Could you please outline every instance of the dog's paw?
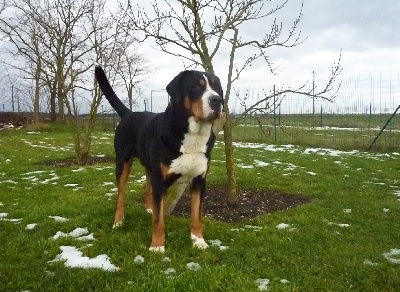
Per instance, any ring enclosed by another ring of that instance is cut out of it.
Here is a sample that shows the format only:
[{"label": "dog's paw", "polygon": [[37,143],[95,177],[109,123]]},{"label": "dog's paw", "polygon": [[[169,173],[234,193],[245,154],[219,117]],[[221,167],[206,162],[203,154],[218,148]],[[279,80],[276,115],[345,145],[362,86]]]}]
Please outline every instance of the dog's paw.
[{"label": "dog's paw", "polygon": [[210,246],[205,242],[204,238],[200,238],[193,234],[191,234],[191,238],[193,242],[193,247],[195,247],[199,249],[206,249]]},{"label": "dog's paw", "polygon": [[158,246],[156,247],[151,247],[150,246],[149,251],[157,253],[164,253],[165,251],[165,247],[163,246]]},{"label": "dog's paw", "polygon": [[114,223],[112,228],[115,229],[116,229],[122,226],[123,224],[123,220],[120,221],[116,223]]},{"label": "dog's paw", "polygon": [[150,214],[154,213],[152,212],[154,211],[150,208],[146,208],[146,212]]}]

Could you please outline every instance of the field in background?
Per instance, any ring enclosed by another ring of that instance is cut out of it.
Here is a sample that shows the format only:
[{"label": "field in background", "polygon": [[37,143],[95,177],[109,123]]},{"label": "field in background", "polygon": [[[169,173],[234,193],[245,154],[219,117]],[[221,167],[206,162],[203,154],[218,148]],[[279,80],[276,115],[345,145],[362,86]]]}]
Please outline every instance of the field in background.
[{"label": "field in background", "polygon": [[[262,142],[276,144],[292,144],[307,147],[311,147],[332,148],[340,150],[367,150],[389,118],[390,114],[372,115],[335,115],[331,114],[309,115],[278,115],[280,114],[261,117],[239,117],[235,119],[234,137],[234,141]],[[400,116],[398,113],[392,120],[372,147],[372,151],[399,151],[400,147]]]},{"label": "field in background", "polygon": [[[234,116],[234,122],[235,126],[233,132],[234,141],[265,143],[281,145],[286,144],[291,144],[306,147],[310,147],[331,148],[341,150],[367,150],[382,128],[391,116],[390,114],[370,115],[352,115],[348,114],[344,115],[331,114],[301,115],[289,115],[278,114],[274,115],[265,115],[261,117],[248,116],[244,117],[240,116]],[[400,112],[392,120],[372,148],[371,151],[383,152],[400,151]],[[118,116],[114,115],[105,117],[100,115],[96,124],[96,129],[112,132],[119,120]],[[218,139],[222,140],[223,133],[221,132]]]}]

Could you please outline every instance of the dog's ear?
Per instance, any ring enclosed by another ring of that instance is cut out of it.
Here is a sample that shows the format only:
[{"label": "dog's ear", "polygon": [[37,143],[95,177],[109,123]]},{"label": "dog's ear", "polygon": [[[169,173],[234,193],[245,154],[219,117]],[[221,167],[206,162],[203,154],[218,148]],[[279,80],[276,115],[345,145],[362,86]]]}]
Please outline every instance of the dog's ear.
[{"label": "dog's ear", "polygon": [[166,88],[167,92],[171,98],[171,102],[174,103],[179,102],[180,99],[182,94],[182,87],[181,85],[183,77],[187,72],[188,71],[182,71],[168,84]]},{"label": "dog's ear", "polygon": [[219,88],[217,91],[219,92],[217,92],[224,101],[224,95],[223,95],[224,93],[223,92],[222,85],[219,78],[216,76],[214,77],[218,80]]}]

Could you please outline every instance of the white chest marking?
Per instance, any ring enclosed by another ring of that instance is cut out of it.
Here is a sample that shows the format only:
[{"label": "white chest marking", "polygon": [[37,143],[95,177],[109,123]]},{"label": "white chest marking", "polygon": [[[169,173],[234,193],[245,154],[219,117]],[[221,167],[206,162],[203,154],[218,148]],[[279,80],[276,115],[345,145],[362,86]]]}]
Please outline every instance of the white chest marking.
[{"label": "white chest marking", "polygon": [[196,122],[193,117],[189,117],[189,130],[185,135],[180,148],[181,155],[172,161],[170,166],[169,173],[182,174],[181,178],[179,178],[178,182],[188,182],[198,176],[206,173],[208,165],[208,160],[205,155],[207,148],[207,143],[210,137],[212,124],[208,122]]}]

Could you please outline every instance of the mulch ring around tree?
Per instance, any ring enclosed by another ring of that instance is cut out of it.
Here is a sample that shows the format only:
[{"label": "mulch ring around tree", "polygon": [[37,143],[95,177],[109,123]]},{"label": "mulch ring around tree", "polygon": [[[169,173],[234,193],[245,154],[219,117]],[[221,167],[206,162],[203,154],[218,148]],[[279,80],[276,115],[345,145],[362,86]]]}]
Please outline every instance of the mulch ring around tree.
[{"label": "mulch ring around tree", "polygon": [[[233,223],[247,220],[255,218],[257,216],[287,210],[294,207],[311,202],[311,197],[298,194],[289,194],[268,190],[237,190],[238,198],[238,205],[234,208],[228,208],[226,202],[225,196],[226,192],[224,187],[214,187],[206,189],[206,197],[203,203],[203,212],[204,216],[211,217],[218,220],[230,223]],[[190,217],[190,199],[186,193],[181,197],[172,214],[178,216]]]}]

